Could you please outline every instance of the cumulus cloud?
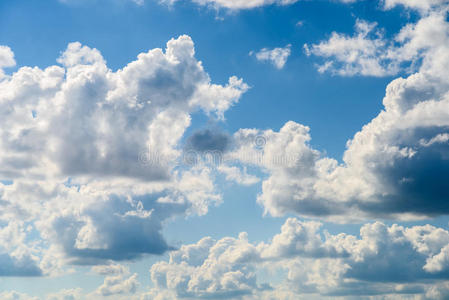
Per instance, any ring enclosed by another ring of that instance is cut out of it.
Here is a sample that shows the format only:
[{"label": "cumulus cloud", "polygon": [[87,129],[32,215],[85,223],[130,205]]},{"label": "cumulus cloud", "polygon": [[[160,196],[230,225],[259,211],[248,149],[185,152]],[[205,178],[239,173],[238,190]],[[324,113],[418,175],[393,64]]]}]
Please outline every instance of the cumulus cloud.
[{"label": "cumulus cloud", "polygon": [[14,58],[14,54],[11,49],[7,46],[0,45],[0,80],[5,76],[4,73],[3,69],[8,67],[12,67],[16,65],[15,59]]},{"label": "cumulus cloud", "polygon": [[224,164],[220,164],[217,169],[219,172],[224,174],[226,179],[226,180],[235,182],[242,185],[252,185],[257,183],[261,180],[256,176],[251,174],[248,174],[247,169],[246,167],[240,168],[236,166],[231,166]]},{"label": "cumulus cloud", "polygon": [[388,49],[388,43],[384,38],[382,32],[376,29],[377,23],[371,23],[361,20],[357,20],[355,27],[355,36],[349,36],[333,32],[329,39],[320,43],[311,45],[305,44],[304,46],[307,56],[313,55],[325,58],[324,63],[318,66],[319,73],[329,72],[343,76],[352,76],[356,75],[371,76],[384,76],[398,73],[400,61],[396,61],[389,56]]},{"label": "cumulus cloud", "polygon": [[95,292],[100,295],[105,296],[117,295],[124,294],[134,294],[136,291],[139,284],[137,277],[137,273],[131,274],[129,270],[126,266],[115,264],[116,265],[95,266],[91,269],[96,273],[102,275],[106,275],[104,282]]},{"label": "cumulus cloud", "polygon": [[14,54],[10,48],[9,47],[0,45],[0,69],[2,68],[15,66],[16,63],[14,58]]},{"label": "cumulus cloud", "polygon": [[[449,172],[448,157],[448,96],[449,86],[447,70],[449,70],[449,26],[444,14],[436,12],[420,19],[417,23],[405,26],[398,35],[402,45],[389,55],[407,59],[419,58],[420,64],[418,72],[407,77],[394,80],[388,85],[383,101],[384,109],[349,141],[341,163],[320,153],[310,145],[311,137],[309,127],[289,121],[277,132],[272,130],[242,129],[234,134],[236,148],[232,154],[243,163],[258,166],[270,175],[262,184],[262,192],[257,199],[268,214],[279,216],[292,212],[300,215],[327,218],[337,221],[345,222],[375,217],[409,219],[449,214],[447,186]],[[258,136],[262,136],[267,140],[263,147],[257,147],[253,141]],[[263,158],[256,161],[249,159],[255,157]]]},{"label": "cumulus cloud", "polygon": [[38,298],[36,297],[32,297],[26,294],[17,292],[15,291],[4,291],[0,293],[1,299],[10,300],[38,300]]},{"label": "cumulus cloud", "polygon": [[255,53],[254,52],[250,52],[250,56],[251,55],[255,54],[256,60],[264,62],[268,62],[272,64],[278,69],[282,69],[285,65],[288,59],[288,58],[291,54],[291,46],[290,44],[283,48],[276,48],[272,49],[264,48],[259,51]]},{"label": "cumulus cloud", "polygon": [[[377,76],[375,77],[394,75],[402,71],[409,73],[419,71],[418,67],[423,59],[433,54],[435,50],[442,47],[446,42],[446,35],[444,31],[447,24],[442,20],[449,9],[449,3],[444,0],[408,1],[395,0],[384,0],[384,9],[390,9],[399,5],[421,12],[421,19],[415,24],[407,24],[391,39],[385,38],[383,29],[379,29],[377,24],[358,19],[355,25],[355,31],[354,36],[333,32],[329,39],[316,44],[304,44],[305,53],[309,56],[313,55],[322,58],[324,62],[316,66],[320,73],[328,72],[342,76]],[[439,61],[438,57],[432,58]]]},{"label": "cumulus cloud", "polygon": [[28,246],[25,242],[27,231],[23,223],[15,221],[11,221],[5,226],[0,229],[0,276],[38,276],[42,275],[42,271],[39,265],[39,260],[36,254],[38,249],[36,247]]},{"label": "cumulus cloud", "polygon": [[51,293],[46,296],[46,300],[79,300],[83,299],[83,293],[81,288],[76,288],[74,289],[64,289],[59,291],[55,293]]},{"label": "cumulus cloud", "polygon": [[449,4],[448,0],[383,0],[384,5],[385,9],[390,9],[394,7],[400,5],[412,9],[420,11],[423,15],[436,10],[447,9]]},{"label": "cumulus cloud", "polygon": [[[71,42],[58,60],[59,65],[44,69],[23,67],[0,81],[0,178],[10,183],[0,182],[1,221],[9,226],[1,226],[1,232],[11,231],[12,220],[21,219],[32,227],[30,234],[19,228],[18,238],[24,245],[29,235],[38,236],[43,239],[39,247],[25,249],[10,241],[7,233],[1,235],[0,260],[4,261],[0,269],[3,275],[33,275],[48,274],[62,268],[64,263],[95,264],[116,260],[137,258],[145,254],[161,254],[170,249],[161,233],[163,223],[178,215],[206,213],[209,205],[221,202],[221,196],[215,190],[212,173],[206,168],[197,167],[177,169],[176,164],[182,153],[179,143],[190,122],[190,113],[201,111],[212,117],[221,119],[228,108],[237,102],[248,87],[241,79],[231,77],[227,85],[213,84],[195,54],[193,41],[187,35],[168,41],[166,50],[155,49],[139,54],[136,60],[116,72],[109,69],[99,50]],[[4,46],[1,50],[2,66],[13,65],[13,53]]]},{"label": "cumulus cloud", "polygon": [[255,271],[250,262],[257,257],[257,249],[248,242],[246,234],[242,233],[238,239],[230,238],[225,238],[219,241],[215,241],[210,238],[205,238],[199,241],[197,244],[182,246],[180,250],[171,253],[169,262],[161,262],[154,264],[151,268],[151,278],[156,287],[153,291],[154,295],[158,294],[160,289],[171,293],[174,297],[207,298],[233,298],[248,294],[253,290],[258,288],[256,281]]},{"label": "cumulus cloud", "polygon": [[[428,225],[405,228],[397,225],[387,226],[378,222],[364,225],[360,230],[360,237],[343,233],[332,235],[321,229],[322,224],[315,222],[302,222],[293,218],[286,221],[279,234],[273,237],[269,243],[252,244],[245,233],[241,233],[237,239],[228,237],[217,241],[210,238],[204,238],[195,244],[182,246],[179,250],[171,253],[169,261],[154,264],[151,269],[151,277],[155,287],[149,295],[165,297],[173,299],[185,297],[219,299],[223,297],[230,299],[274,299],[283,294],[289,296],[284,299],[320,298],[327,296],[343,296],[348,295],[366,296],[381,295],[397,299],[404,295],[419,297],[444,292],[444,284],[449,275],[447,264],[436,272],[432,272],[426,267],[428,262],[446,250],[449,240],[449,234],[446,230]],[[257,276],[262,271],[281,275],[281,281],[270,286]]]}]

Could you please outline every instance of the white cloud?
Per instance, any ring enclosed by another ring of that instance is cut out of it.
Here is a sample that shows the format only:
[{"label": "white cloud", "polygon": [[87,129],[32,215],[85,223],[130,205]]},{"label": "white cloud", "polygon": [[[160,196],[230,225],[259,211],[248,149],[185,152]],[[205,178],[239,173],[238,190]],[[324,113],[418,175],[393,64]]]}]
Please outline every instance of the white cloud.
[{"label": "white cloud", "polygon": [[37,300],[41,299],[52,300],[76,300],[87,299],[80,288],[73,289],[63,289],[57,292],[47,294],[45,298],[41,298],[28,295],[29,294],[22,293],[15,291],[5,291],[0,294],[0,298],[6,300]]},{"label": "white cloud", "polygon": [[64,289],[59,291],[55,293],[51,293],[46,296],[46,300],[79,300],[84,299],[82,289],[80,288],[76,288],[74,289]]},{"label": "white cloud", "polygon": [[[268,5],[272,5],[274,4],[283,6],[293,4],[300,0],[240,0],[190,0],[199,5],[205,6],[209,6],[217,9],[222,8],[233,10],[251,9]],[[163,0],[160,2],[172,4],[179,0]]]},{"label": "white cloud", "polygon": [[6,46],[0,45],[0,81],[5,76],[4,73],[3,69],[8,67],[12,67],[16,65],[15,59],[14,58],[14,54],[10,48]]},{"label": "white cloud", "polygon": [[38,249],[34,246],[28,246],[25,242],[27,234],[26,229],[23,223],[11,220],[8,224],[0,229],[0,276],[38,276],[42,274],[42,271],[39,265],[39,260],[36,254]]},{"label": "white cloud", "polygon": [[376,29],[377,23],[371,23],[361,20],[357,20],[355,27],[355,36],[349,36],[333,32],[329,40],[321,42],[317,44],[309,45],[305,44],[304,46],[307,56],[314,55],[325,58],[324,63],[317,68],[320,73],[329,72],[343,76],[352,76],[356,75],[371,76],[381,76],[392,75],[398,72],[400,62],[394,60],[389,56],[388,49],[388,43],[384,38],[382,33]]},{"label": "white cloud", "polygon": [[0,178],[12,181],[10,185],[0,183],[1,221],[6,223],[19,219],[31,224],[45,244],[30,255],[13,248],[0,249],[11,265],[3,264],[11,272],[24,272],[33,268],[33,262],[40,266],[34,275],[53,273],[61,270],[65,263],[98,264],[110,260],[120,260],[136,258],[148,253],[162,253],[171,248],[165,241],[161,233],[163,222],[181,214],[206,214],[209,205],[220,203],[222,197],[216,192],[212,173],[206,168],[175,168],[181,157],[179,142],[190,122],[190,114],[199,111],[222,119],[225,111],[238,100],[248,87],[241,79],[231,77],[227,86],[213,84],[201,63],[195,58],[193,41],[187,35],[168,41],[166,50],[155,49],[139,54],[137,59],[118,71],[111,71],[99,51],[77,43],[71,43],[57,61],[63,66],[51,66],[46,69],[23,67],[0,82]]},{"label": "white cloud", "polygon": [[[182,246],[180,250],[171,253],[169,261],[154,264],[151,269],[151,278],[156,287],[148,294],[161,299],[180,299],[184,297],[219,299],[223,297],[230,299],[279,299],[280,295],[284,295],[286,299],[321,299],[325,297],[342,296],[364,298],[365,296],[378,295],[397,300],[403,296],[418,297],[443,292],[444,283],[447,279],[448,265],[432,274],[426,267],[428,260],[446,249],[449,237],[449,232],[443,229],[430,226],[417,226],[406,228],[397,225],[387,226],[381,223],[366,224],[360,230],[360,237],[343,233],[332,235],[320,229],[321,224],[316,222],[301,222],[296,219],[288,219],[282,227],[281,233],[277,235],[268,243],[253,244],[249,242],[246,233],[241,233],[237,239],[227,237],[217,241],[205,237],[196,244]],[[272,274],[268,278],[279,278],[268,285],[257,276],[262,273]],[[434,238],[438,235],[446,241],[436,246]]]},{"label": "white cloud", "polygon": [[9,47],[0,45],[0,69],[2,68],[15,66],[16,63],[14,58],[14,54],[10,48]]},{"label": "white cloud", "polygon": [[[284,6],[292,5],[302,0],[192,0],[190,1],[199,5],[210,7],[216,9],[227,9],[233,11],[253,9],[265,6],[273,5]],[[159,2],[171,5],[180,0],[162,0]],[[346,3],[352,3],[358,0],[336,0],[337,2]]]},{"label": "white cloud", "polygon": [[242,233],[238,239],[230,238],[225,238],[217,242],[209,238],[205,238],[193,245],[182,246],[181,249],[170,254],[170,262],[161,262],[154,264],[151,268],[151,278],[156,287],[153,293],[158,294],[159,290],[165,290],[172,291],[177,297],[189,297],[193,298],[206,297],[214,298],[218,296],[227,298],[236,297],[250,293],[252,290],[257,288],[256,280],[256,276],[250,262],[257,257],[257,251],[255,247],[248,242],[246,234]]},{"label": "white cloud", "polygon": [[6,300],[38,300],[38,298],[36,297],[32,297],[26,294],[17,292],[15,291],[4,291],[0,293],[0,298]]},{"label": "white cloud", "polygon": [[252,185],[260,181],[260,179],[254,175],[248,174],[246,168],[241,169],[235,166],[230,166],[223,164],[222,164],[216,169],[220,172],[223,173],[228,181],[233,181],[239,184],[244,185]]},{"label": "white cloud", "polygon": [[329,72],[343,76],[352,76],[356,75],[369,76],[383,76],[394,75],[401,71],[412,73],[425,66],[420,64],[422,59],[438,62],[445,59],[444,53],[435,53],[436,49],[441,49],[447,41],[447,36],[445,32],[447,25],[444,17],[449,9],[449,2],[441,0],[408,1],[396,0],[384,0],[384,9],[391,9],[399,4],[412,9],[416,9],[421,12],[421,19],[416,23],[407,24],[391,39],[386,39],[382,30],[377,28],[377,23],[372,23],[362,20],[357,20],[355,27],[355,34],[351,36],[334,32],[329,39],[316,44],[304,45],[305,52],[309,56],[313,55],[324,58],[324,62],[317,66],[319,73]]},{"label": "white cloud", "polygon": [[[349,141],[341,163],[320,153],[310,146],[309,128],[294,122],[288,122],[277,132],[270,130],[242,129],[234,135],[236,147],[233,151],[233,156],[243,163],[258,166],[271,176],[262,182],[262,192],[257,199],[268,214],[279,216],[292,212],[304,216],[327,218],[341,223],[375,217],[387,218],[412,219],[449,214],[449,207],[446,203],[449,196],[445,187],[448,179],[449,167],[447,158],[449,154],[447,139],[449,120],[448,74],[449,66],[449,26],[444,14],[435,13],[422,18],[415,24],[405,26],[397,36],[402,45],[389,52],[390,57],[402,56],[402,59],[419,61],[418,72],[406,78],[399,78],[389,83],[383,101],[384,109]],[[261,135],[267,142],[262,148],[255,146],[254,139]],[[361,32],[369,31],[371,25],[365,23],[364,28]],[[368,69],[358,69],[358,63],[354,67],[360,72],[368,72]],[[255,162],[250,159],[255,157],[264,158]],[[339,71],[354,70],[350,67]]]},{"label": "white cloud", "polygon": [[95,266],[91,269],[96,273],[102,275],[106,275],[104,282],[95,292],[97,294],[103,296],[107,296],[125,294],[132,294],[136,293],[137,288],[139,285],[137,278],[137,273],[131,274],[128,268],[122,265],[114,264],[116,265]]},{"label": "white cloud", "polygon": [[[278,69],[282,69],[285,65],[288,59],[288,58],[291,54],[291,46],[290,44],[283,48],[276,48],[272,49],[264,48],[257,52],[255,55],[258,61],[266,62],[270,62],[272,64]],[[254,54],[250,51],[250,55]]]},{"label": "white cloud", "polygon": [[384,5],[385,9],[390,9],[396,6],[401,5],[407,8],[414,9],[419,11],[424,14],[437,10],[447,9],[449,4],[448,0],[383,0]]}]

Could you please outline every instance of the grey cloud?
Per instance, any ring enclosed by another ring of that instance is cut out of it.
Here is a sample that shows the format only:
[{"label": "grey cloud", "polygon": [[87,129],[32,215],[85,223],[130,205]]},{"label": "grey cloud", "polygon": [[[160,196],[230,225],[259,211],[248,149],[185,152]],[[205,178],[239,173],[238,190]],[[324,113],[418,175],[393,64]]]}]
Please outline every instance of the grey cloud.
[{"label": "grey cloud", "polygon": [[224,152],[230,148],[232,142],[231,137],[227,134],[218,130],[208,129],[200,130],[195,132],[187,138],[186,145],[186,150],[194,150],[200,152],[215,151]]},{"label": "grey cloud", "polygon": [[[142,205],[138,207],[133,206],[123,197],[111,196],[108,200],[94,205],[83,213],[84,220],[80,219],[75,216],[60,216],[51,221],[50,229],[54,234],[56,239],[53,243],[61,243],[63,248],[71,263],[82,264],[97,264],[110,260],[126,260],[138,258],[145,254],[155,254],[159,255],[173,248],[168,245],[162,235],[162,223],[165,219],[175,215],[184,213],[188,207],[187,204],[170,204],[156,203],[159,197],[152,195],[136,197],[135,202]],[[88,234],[95,232],[92,236],[84,236],[84,232]]]},{"label": "grey cloud", "polygon": [[10,254],[4,253],[0,253],[0,276],[18,276],[23,277],[40,276],[44,275],[42,271],[36,263],[36,261],[32,259],[29,255],[19,258],[12,257]]}]

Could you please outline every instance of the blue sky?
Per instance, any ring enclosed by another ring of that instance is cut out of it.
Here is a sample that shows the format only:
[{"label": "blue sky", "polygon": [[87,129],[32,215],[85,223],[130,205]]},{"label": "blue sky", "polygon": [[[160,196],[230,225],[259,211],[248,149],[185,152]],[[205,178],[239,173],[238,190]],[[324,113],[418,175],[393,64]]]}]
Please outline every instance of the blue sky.
[{"label": "blue sky", "polygon": [[[449,299],[449,233],[448,229],[449,135],[449,29],[447,0],[313,0],[179,0],[175,1],[89,0],[2,0],[0,6],[0,299],[143,299]],[[219,155],[220,161],[209,161],[211,153]]]}]

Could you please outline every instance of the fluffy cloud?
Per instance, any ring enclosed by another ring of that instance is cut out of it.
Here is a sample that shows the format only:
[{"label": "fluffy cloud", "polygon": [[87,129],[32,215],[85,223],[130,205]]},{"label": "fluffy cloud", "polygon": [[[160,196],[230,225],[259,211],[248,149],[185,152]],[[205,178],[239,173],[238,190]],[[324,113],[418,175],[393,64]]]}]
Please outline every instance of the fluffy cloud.
[{"label": "fluffy cloud", "polygon": [[356,32],[354,36],[349,36],[333,32],[329,40],[316,44],[310,46],[306,44],[304,46],[307,56],[314,55],[322,57],[326,59],[324,63],[318,66],[318,71],[322,73],[329,72],[343,76],[351,76],[359,74],[365,76],[382,76],[391,75],[397,73],[399,69],[399,61],[394,60],[389,55],[387,42],[380,31],[376,30],[377,24],[368,22],[361,20],[357,20],[355,27]]},{"label": "fluffy cloud", "polygon": [[209,238],[202,239],[197,244],[182,246],[180,250],[171,253],[169,262],[161,262],[154,264],[151,268],[151,277],[156,287],[153,292],[156,296],[160,290],[167,290],[172,292],[176,297],[205,298],[228,298],[237,297],[251,293],[251,291],[258,288],[256,282],[256,275],[251,263],[258,256],[256,248],[248,242],[246,234],[242,233],[238,239],[230,238],[225,238],[217,242]]},{"label": "fluffy cloud", "polygon": [[14,58],[14,54],[10,48],[9,47],[0,45],[0,80],[5,76],[4,73],[3,69],[9,67],[15,66],[16,63]]},{"label": "fluffy cloud", "polygon": [[232,181],[242,185],[252,185],[259,182],[260,180],[258,177],[250,174],[248,174],[246,167],[240,168],[236,166],[231,166],[224,164],[220,164],[217,169],[220,172],[224,174],[227,181]]},{"label": "fluffy cloud", "polygon": [[[245,233],[240,234],[238,239],[226,238],[216,241],[206,237],[195,244],[182,246],[179,250],[171,253],[169,261],[154,264],[151,269],[151,277],[156,287],[149,294],[159,299],[172,298],[195,298],[206,297],[212,299],[219,299],[223,297],[235,299],[277,299],[284,294],[286,299],[313,299],[328,296],[356,295],[360,297],[378,295],[395,298],[410,296],[425,298],[432,294],[444,293],[444,285],[449,276],[449,265],[445,265],[437,271],[432,271],[427,267],[430,260],[436,259],[445,252],[449,241],[449,232],[429,225],[405,228],[397,225],[387,226],[381,223],[366,224],[360,230],[360,237],[342,233],[333,235],[321,230],[321,224],[316,222],[302,222],[295,219],[288,219],[282,227],[281,232],[268,243],[250,244]],[[269,286],[256,276],[264,272],[281,276],[277,284]]]},{"label": "fluffy cloud", "polygon": [[[160,254],[171,248],[165,241],[161,233],[163,223],[178,215],[206,213],[209,205],[221,202],[221,197],[215,190],[212,173],[206,168],[176,168],[182,153],[179,142],[190,122],[190,114],[200,110],[212,117],[220,119],[228,108],[233,105],[248,88],[239,78],[231,77],[227,85],[212,84],[200,61],[195,58],[193,41],[187,35],[168,41],[166,50],[155,49],[139,54],[136,60],[116,72],[109,69],[99,50],[71,42],[58,60],[60,66],[51,66],[45,69],[22,67],[11,75],[0,79],[0,178],[7,181],[0,182],[1,221],[8,226],[1,226],[0,249],[2,264],[2,275],[33,275],[46,274],[61,269],[65,263],[96,264],[111,260],[131,259],[146,254]],[[17,238],[20,243],[11,243],[10,232],[15,219],[23,220],[22,228],[31,228],[29,233],[19,228]],[[2,66],[13,65],[13,53],[4,46],[1,50]],[[30,234],[42,238],[38,246],[28,249],[20,248]]]},{"label": "fluffy cloud", "polygon": [[[268,213],[278,216],[291,212],[306,216],[329,218],[335,221],[345,222],[375,217],[407,219],[449,214],[447,186],[449,170],[448,157],[449,99],[448,95],[449,87],[448,77],[449,63],[449,25],[444,14],[436,12],[420,19],[417,23],[405,26],[398,35],[402,45],[389,55],[412,60],[419,58],[420,64],[418,72],[406,78],[399,78],[389,83],[383,101],[384,109],[349,141],[341,163],[332,158],[326,157],[309,145],[311,138],[308,127],[289,121],[277,132],[270,130],[243,129],[234,134],[235,147],[231,153],[242,163],[258,166],[271,176],[263,182],[263,190],[258,199]],[[253,142],[259,137],[263,137],[267,142],[260,147]]]},{"label": "fluffy cloud", "polygon": [[419,11],[423,14],[426,14],[432,11],[444,9],[447,9],[449,2],[446,0],[383,0],[384,6],[386,9],[390,9],[396,6],[401,5],[407,8],[414,9]]},{"label": "fluffy cloud", "polygon": [[[355,34],[351,36],[334,32],[329,39],[316,44],[304,45],[305,52],[309,56],[314,55],[324,59],[324,63],[316,65],[320,73],[328,72],[343,76],[352,76],[356,75],[369,76],[383,76],[394,75],[401,71],[411,73],[416,72],[422,59],[430,59],[435,50],[445,45],[447,36],[445,32],[447,24],[443,19],[449,9],[449,3],[444,0],[412,1],[391,0],[384,0],[384,9],[390,9],[398,5],[421,11],[421,19],[415,24],[409,24],[403,27],[393,39],[389,40],[384,37],[383,30],[377,29],[377,23],[371,23],[358,19],[355,25]],[[437,62],[439,57],[433,57]]]},{"label": "fluffy cloud", "polygon": [[23,223],[15,221],[11,221],[5,226],[0,229],[0,276],[38,276],[42,274],[38,259],[36,255],[37,251],[36,247],[28,246],[25,242],[27,234],[26,229]]},{"label": "fluffy cloud", "polygon": [[0,46],[0,68],[10,67],[15,66],[16,63],[14,59],[14,54],[10,48],[6,46]]},{"label": "fluffy cloud", "polygon": [[[272,64],[278,69],[282,69],[285,65],[289,56],[290,56],[291,52],[291,46],[290,44],[283,48],[276,48],[272,49],[264,48],[257,52],[255,55],[258,61],[266,62],[270,62]],[[251,55],[254,53],[252,52],[249,54]]]},{"label": "fluffy cloud", "polygon": [[96,273],[100,275],[106,275],[104,282],[96,291],[96,293],[103,296],[107,296],[123,294],[131,294],[135,293],[139,283],[137,279],[137,273],[131,274],[130,273],[128,268],[122,265],[114,264],[116,265],[96,266],[91,269]]},{"label": "fluffy cloud", "polygon": [[15,291],[5,291],[0,294],[0,299],[11,300],[37,300],[41,299],[50,300],[76,300],[87,299],[80,288],[74,289],[64,289],[57,292],[48,294],[45,298],[34,297],[26,294]]},{"label": "fluffy cloud", "polygon": [[48,295],[47,294],[46,300],[78,300],[83,299],[82,292],[83,291],[79,288],[74,288],[76,289],[64,289],[56,293],[52,293]]}]

